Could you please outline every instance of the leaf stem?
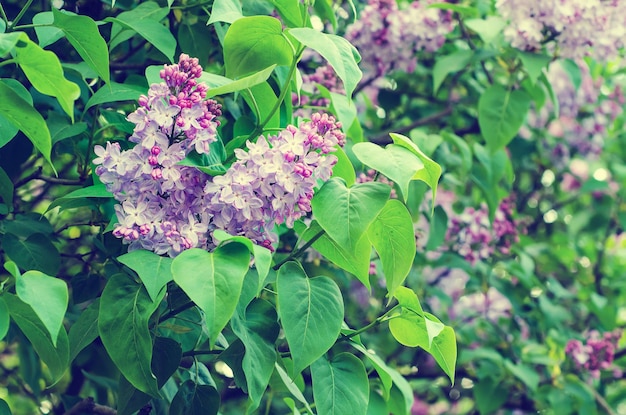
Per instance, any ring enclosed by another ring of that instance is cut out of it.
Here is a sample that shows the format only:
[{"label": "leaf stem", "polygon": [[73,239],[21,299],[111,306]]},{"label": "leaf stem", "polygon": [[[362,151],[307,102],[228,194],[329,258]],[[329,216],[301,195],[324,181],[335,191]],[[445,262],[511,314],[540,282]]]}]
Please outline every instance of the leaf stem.
[{"label": "leaf stem", "polygon": [[396,310],[399,306],[397,305],[392,308],[380,316],[370,323],[363,327],[357,330],[352,333],[342,336],[338,341],[345,341],[350,339],[390,319],[394,317],[388,317],[388,315]]},{"label": "leaf stem", "polygon": [[182,312],[195,306],[195,302],[190,301],[177,308],[173,309],[159,317],[158,323],[161,323],[173,317]]},{"label": "leaf stem", "polygon": [[214,355],[222,353],[225,350],[221,349],[218,349],[214,350],[193,350],[182,353],[182,357],[189,357],[201,355]]},{"label": "leaf stem", "polygon": [[23,17],[27,10],[30,6],[32,4],[33,0],[27,0],[26,4],[24,6],[10,25],[9,24],[8,30],[11,31],[15,28],[17,24],[21,19]]},{"label": "leaf stem", "polygon": [[285,259],[281,261],[273,267],[273,270],[278,270],[282,265],[291,260],[297,257],[303,253],[307,249],[317,241],[325,232],[323,229],[316,234],[308,241],[301,247],[291,252]]},{"label": "leaf stem", "polygon": [[8,26],[8,18],[4,9],[1,2],[0,3],[0,16],[5,23],[6,26]]}]

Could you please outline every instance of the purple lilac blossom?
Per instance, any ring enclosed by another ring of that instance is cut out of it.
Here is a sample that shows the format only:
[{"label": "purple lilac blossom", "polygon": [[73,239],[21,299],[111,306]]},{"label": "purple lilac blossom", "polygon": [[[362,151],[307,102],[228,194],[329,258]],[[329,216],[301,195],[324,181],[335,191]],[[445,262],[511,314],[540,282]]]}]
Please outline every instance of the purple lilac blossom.
[{"label": "purple lilac blossom", "polygon": [[293,105],[300,108],[295,110],[294,115],[301,117],[309,118],[312,114],[314,110],[318,111],[328,107],[331,104],[329,99],[321,95],[318,85],[322,86],[332,93],[345,94],[343,87],[333,68],[328,63],[317,67],[313,73],[309,74],[303,74],[302,78],[301,95],[292,94],[292,99]]},{"label": "purple lilac blossom", "polygon": [[545,43],[556,56],[570,58],[581,58],[587,56],[604,62],[617,58],[626,33],[626,4],[619,0],[556,0],[552,1],[532,0],[498,0],[495,5],[500,15],[509,22],[503,34],[513,47],[528,51],[540,51]]},{"label": "purple lilac blossom", "polygon": [[622,334],[621,330],[616,330],[612,332],[606,332],[601,336],[598,331],[593,330],[588,333],[584,343],[576,339],[569,340],[564,351],[574,363],[577,369],[581,371],[588,371],[593,378],[599,378],[601,370],[606,370],[611,368],[618,342]]},{"label": "purple lilac blossom", "polygon": [[416,52],[424,50],[432,52],[437,50],[444,44],[446,35],[454,28],[452,12],[428,7],[429,4],[437,2],[437,0],[414,1],[407,7],[400,9],[396,0],[370,0],[361,13],[360,18],[347,28],[346,37],[359,51],[362,57],[361,68],[364,73],[364,79],[372,79],[382,77],[395,70],[412,73],[416,66]]},{"label": "purple lilac blossom", "polygon": [[213,229],[222,229],[234,235],[243,235],[269,248],[277,238],[272,234],[274,224],[284,222],[290,227],[296,219],[311,211],[310,202],[318,179],[327,180],[337,159],[329,154],[346,141],[339,124],[329,115],[314,114],[311,120],[297,127],[289,126],[276,136],[259,138],[256,143],[248,142],[248,151],[237,150],[237,160],[223,176],[212,177],[195,168],[178,164],[193,150],[201,154],[210,152],[210,144],[217,140],[216,129],[219,125],[220,107],[215,101],[205,99],[207,86],[196,81],[203,73],[198,61],[182,54],[178,64],[165,66],[160,75],[165,82],[151,85],[147,96],[139,97],[139,107],[126,118],[136,125],[129,141],[137,144],[130,149],[122,152],[120,144],[108,142],[105,147],[98,145],[94,147],[96,173],[119,203],[115,207],[118,223],[112,233],[129,245],[129,250],[146,249],[156,253],[175,256],[184,250],[195,247],[211,250],[216,245],[210,236]]}]

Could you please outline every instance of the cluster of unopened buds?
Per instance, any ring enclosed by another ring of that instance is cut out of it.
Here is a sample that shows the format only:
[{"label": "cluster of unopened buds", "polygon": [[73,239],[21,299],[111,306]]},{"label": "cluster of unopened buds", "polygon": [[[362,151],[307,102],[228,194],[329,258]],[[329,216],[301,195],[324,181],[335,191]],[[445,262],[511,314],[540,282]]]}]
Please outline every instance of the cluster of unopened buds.
[{"label": "cluster of unopened buds", "polygon": [[177,65],[166,65],[160,74],[163,82],[151,85],[147,96],[139,97],[139,107],[126,118],[136,125],[129,141],[137,144],[126,151],[116,142],[107,142],[106,147],[98,145],[94,147],[96,173],[119,203],[115,207],[118,223],[112,233],[129,244],[129,250],[144,249],[172,256],[192,247],[211,249],[215,247],[212,231],[220,228],[234,235],[242,235],[270,249],[277,238],[273,232],[275,224],[284,223],[288,226],[311,210],[310,202],[318,179],[327,181],[337,160],[332,152],[346,141],[340,125],[332,116],[316,114],[298,126],[289,126],[275,136],[261,136],[247,143],[247,151],[240,149],[235,152],[236,160],[223,175],[214,177],[181,163],[191,151],[207,155],[217,137],[221,108],[215,101],[206,99],[207,86],[198,82],[202,69],[195,58],[182,54]]}]

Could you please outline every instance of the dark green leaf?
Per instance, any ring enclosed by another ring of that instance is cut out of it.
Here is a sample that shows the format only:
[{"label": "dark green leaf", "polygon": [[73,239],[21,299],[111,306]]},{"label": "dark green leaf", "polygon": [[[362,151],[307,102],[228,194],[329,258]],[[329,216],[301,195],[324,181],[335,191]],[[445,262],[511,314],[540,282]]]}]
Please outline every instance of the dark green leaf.
[{"label": "dark green leaf", "polygon": [[153,302],[142,284],[135,283],[132,279],[123,274],[115,274],[108,282],[102,294],[99,312],[98,326],[100,337],[110,357],[127,380],[138,389],[153,396],[157,396],[158,390],[156,379],[151,370],[152,346],[152,340],[148,326],[148,320],[157,308],[160,301]]},{"label": "dark green leaf", "polygon": [[368,377],[364,365],[357,357],[352,354],[343,352],[337,355],[330,361],[323,356],[316,360],[311,366],[311,372],[314,398],[319,415],[349,414],[360,415],[366,415],[369,398],[369,386]]},{"label": "dark green leaf", "polygon": [[287,262],[278,270],[277,283],[278,308],[281,320],[294,362],[294,374],[300,372],[325,353],[335,342],[340,331],[343,320],[344,312],[343,300],[340,290],[334,281],[327,277],[308,278],[301,266],[295,262]]},{"label": "dark green leaf", "polygon": [[525,91],[521,90],[510,91],[496,84],[489,87],[480,97],[478,107],[478,118],[481,132],[487,143],[488,147],[492,153],[504,147],[514,138],[525,119],[530,105],[530,97]]},{"label": "dark green leaf", "polygon": [[100,88],[89,100],[86,105],[86,109],[96,105],[112,102],[127,101],[136,101],[141,94],[145,94],[145,88],[136,85],[128,84],[122,84],[111,82],[110,83]]},{"label": "dark green leaf", "polygon": [[101,79],[107,83],[110,83],[109,64],[109,56],[107,46],[105,41],[99,33],[96,23],[89,16],[70,14],[52,7],[52,11],[54,18],[54,26],[62,30],[66,37],[81,57],[93,70],[97,72]]},{"label": "dark green leaf", "polygon": [[14,188],[13,184],[11,180],[5,171],[0,166],[0,199],[7,206],[9,211],[13,211],[13,198]]},{"label": "dark green leaf", "polygon": [[191,299],[196,304],[205,312],[208,327],[210,346],[214,346],[218,336],[233,315],[240,296],[244,278],[247,273],[250,255],[246,246],[237,242],[232,242],[218,248],[212,253],[199,249],[190,249],[183,252],[174,259],[171,270],[175,281]]},{"label": "dark green leaf", "polygon": [[220,404],[220,396],[215,387],[208,385],[199,385],[191,380],[186,380],[180,387],[173,399],[170,408],[169,415],[187,415],[191,414],[204,415],[217,415]]},{"label": "dark green leaf", "polygon": [[446,236],[448,219],[447,215],[444,209],[440,206],[436,206],[433,215],[431,219],[428,242],[427,243],[427,248],[429,251],[433,251],[437,249],[444,241]]},{"label": "dark green leaf", "polygon": [[68,335],[69,339],[70,355],[70,361],[71,363],[82,350],[93,342],[99,336],[98,329],[98,320],[100,299],[98,298],[83,311],[75,323],[71,327]]},{"label": "dark green leaf", "polygon": [[224,41],[224,60],[227,77],[235,79],[260,71],[274,64],[289,66],[292,62],[294,53],[282,31],[281,23],[278,19],[268,16],[242,17],[232,23],[226,34]]},{"label": "dark green leaf", "polygon": [[151,251],[143,250],[135,250],[119,257],[118,260],[123,264],[134,270],[139,276],[152,300],[155,301],[159,297],[159,293],[166,284],[172,280],[171,268],[172,258],[160,256]]},{"label": "dark green leaf", "polygon": [[5,301],[0,296],[0,341],[4,340],[4,338],[7,334],[9,329],[10,319],[8,307]]},{"label": "dark green leaf", "polygon": [[56,275],[60,266],[60,256],[58,251],[47,236],[39,233],[32,234],[25,241],[10,233],[6,233],[2,240],[2,246],[6,253],[18,266],[24,270],[36,270],[51,275]]},{"label": "dark green leaf", "polygon": [[108,192],[104,184],[96,184],[98,185],[89,186],[84,188],[78,189],[52,202],[48,207],[47,211],[51,210],[65,202],[72,199],[91,198],[111,198],[114,196],[109,192]]},{"label": "dark green leaf", "polygon": [[4,400],[0,398],[0,415],[12,415],[12,413],[8,405]]},{"label": "dark green leaf", "polygon": [[119,14],[116,18],[110,17],[106,18],[105,21],[113,22],[118,24],[126,29],[130,29],[138,34],[151,44],[168,58],[170,62],[173,62],[176,45],[176,40],[170,31],[158,21],[148,18],[136,19],[126,14],[130,12],[126,12]]}]

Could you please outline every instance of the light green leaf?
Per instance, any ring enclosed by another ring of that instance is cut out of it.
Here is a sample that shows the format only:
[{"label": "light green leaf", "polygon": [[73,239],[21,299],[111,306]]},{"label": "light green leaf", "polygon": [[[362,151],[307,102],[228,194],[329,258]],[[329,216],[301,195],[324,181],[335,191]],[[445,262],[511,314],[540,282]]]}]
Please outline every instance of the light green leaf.
[{"label": "light green leaf", "polygon": [[505,366],[513,375],[519,379],[533,392],[537,390],[540,381],[540,377],[535,368],[521,363],[516,364],[507,358],[504,362]]},{"label": "light green leaf", "polygon": [[152,301],[156,301],[160,292],[173,278],[171,271],[172,258],[160,256],[151,251],[143,250],[135,250],[118,257],[119,261],[133,270],[138,274],[146,289]]},{"label": "light green leaf", "polygon": [[438,247],[442,245],[446,238],[448,219],[446,211],[439,205],[435,207],[434,212],[431,218],[430,224],[429,233],[426,249],[430,251],[435,251]]},{"label": "light green leaf", "polygon": [[493,152],[505,147],[514,138],[525,119],[530,105],[530,97],[525,91],[521,90],[510,91],[496,84],[491,86],[481,95],[478,105],[478,119],[481,132],[487,143],[488,148]]},{"label": "light green leaf", "polygon": [[145,94],[145,88],[137,85],[127,84],[122,84],[111,82],[109,84],[105,85],[99,89],[91,96],[86,105],[86,110],[96,105],[112,102],[129,101],[137,101],[140,95]]},{"label": "light green leaf", "polygon": [[535,53],[523,52],[519,51],[518,55],[527,73],[532,84],[534,84],[538,78],[543,72],[544,68],[551,62],[552,58],[546,55]]},{"label": "light green leaf", "polygon": [[21,97],[11,88],[4,82],[0,80],[0,96],[3,96],[0,100],[0,115],[24,133],[34,145],[36,149],[40,151],[45,159],[52,165],[50,157],[52,145],[50,133],[44,119],[35,108]]},{"label": "light green leaf", "polygon": [[396,289],[402,285],[412,266],[416,251],[414,228],[411,216],[405,205],[397,200],[389,200],[369,227],[368,232],[368,237],[378,253],[381,261],[385,277],[387,290],[390,297],[394,295]]},{"label": "light green leaf", "polygon": [[142,284],[137,284],[128,276],[124,274],[117,274],[110,278],[101,296],[98,321],[98,328],[101,340],[111,358],[124,377],[137,389],[156,397],[158,393],[156,378],[151,369],[152,347],[152,339],[148,325],[149,318],[159,306],[162,295],[159,301],[153,302]]},{"label": "light green leaf", "polygon": [[304,26],[303,17],[303,6],[300,2],[292,0],[270,0],[275,7],[281,18],[285,23],[289,27],[299,27]]},{"label": "light green leaf", "polygon": [[352,186],[356,180],[356,174],[353,166],[350,160],[342,148],[338,147],[333,154],[337,157],[338,161],[333,167],[332,172],[333,177],[338,177],[343,179],[348,187]]},{"label": "light green leaf", "polygon": [[4,340],[5,336],[7,335],[10,323],[10,319],[8,307],[5,301],[4,301],[0,295],[0,341]]},{"label": "light green leaf", "polygon": [[453,329],[449,326],[445,326],[439,335],[434,338],[431,348],[428,351],[434,358],[443,371],[447,374],[454,386],[456,360],[457,356],[457,352],[456,337]]},{"label": "light green leaf", "polygon": [[283,33],[281,23],[278,19],[268,16],[242,17],[231,24],[224,38],[224,60],[227,77],[236,79],[264,69],[274,64],[288,66],[292,64],[294,52]]},{"label": "light green leaf", "polygon": [[52,376],[52,384],[56,383],[63,375],[68,366],[69,360],[69,349],[67,333],[62,326],[57,336],[56,348],[53,344],[47,329],[30,306],[22,301],[16,296],[11,294],[5,293],[2,297],[8,307],[10,315],[20,329],[29,340],[40,359],[46,364]]},{"label": "light green leaf", "polygon": [[373,182],[357,184],[348,188],[343,180],[336,178],[330,178],[314,196],[311,203],[313,213],[318,222],[331,238],[348,251],[355,247],[369,226],[384,206],[390,195],[390,187],[385,184]]},{"label": "light green leaf", "polygon": [[362,73],[357,64],[361,59],[357,50],[350,42],[343,38],[335,35],[323,33],[311,28],[292,28],[287,32],[300,42],[316,51],[322,55],[334,69],[338,77],[342,80],[348,97],[351,96],[362,77]]},{"label": "light green leaf", "polygon": [[99,336],[98,327],[98,319],[100,303],[100,299],[98,298],[83,311],[77,320],[72,326],[68,334],[69,339],[70,357],[70,361],[71,363],[82,350],[93,342]]},{"label": "light green leaf", "polygon": [[35,89],[43,94],[55,97],[63,109],[74,122],[74,102],[80,95],[80,89],[78,85],[67,80],[64,76],[62,67],[58,58],[53,52],[44,50],[29,39],[25,32],[15,48],[15,60],[18,64]]},{"label": "light green leaf", "polygon": [[449,74],[458,72],[464,69],[470,62],[474,54],[474,50],[458,50],[450,54],[437,59],[433,69],[433,92],[436,94],[444,80]]},{"label": "light green leaf", "polygon": [[22,36],[22,32],[12,32],[8,33],[0,33],[0,57],[3,57],[9,53],[16,45]]},{"label": "light green leaf", "polygon": [[[57,343],[57,336],[60,331],[68,304],[69,297],[67,284],[62,280],[47,275],[38,271],[28,271],[16,279],[16,293],[21,300],[30,306],[37,315],[50,334],[53,345],[56,347]],[[45,301],[41,300],[45,297]]]},{"label": "light green leaf", "polygon": [[502,31],[506,27],[507,23],[502,17],[496,16],[488,16],[484,19],[466,19],[464,22],[467,27],[478,34],[486,44],[490,44]]},{"label": "light green leaf", "polygon": [[242,17],[243,15],[241,4],[239,0],[215,0],[211,9],[211,13],[207,25],[217,22],[232,23]]},{"label": "light green leaf", "polygon": [[[16,135],[19,129],[16,125],[5,117],[0,112],[0,148],[12,140]],[[31,106],[33,105],[32,97],[28,91],[21,82],[13,79],[9,79],[5,78],[0,80],[0,82],[11,88],[14,92]]]},{"label": "light green leaf", "polygon": [[401,313],[389,321],[389,329],[396,340],[402,344],[409,347],[421,347],[427,351],[430,349],[431,343],[428,332],[423,310],[419,301],[415,293],[410,289],[406,287],[398,287],[394,295],[398,300],[401,309]]},{"label": "light green leaf", "polygon": [[37,36],[39,46],[44,48],[56,42],[64,36],[62,30],[53,26],[54,17],[51,11],[44,11],[33,16],[32,21],[33,25],[35,25],[34,29]]},{"label": "light green leaf", "polygon": [[366,415],[369,398],[369,381],[364,365],[357,357],[349,353],[345,352],[337,355],[330,361],[323,356],[316,360],[311,366],[311,372],[314,398],[319,415],[351,414],[358,415]]},{"label": "light green leaf", "polygon": [[221,95],[246,89],[264,82],[270,77],[276,65],[274,64],[260,71],[232,82],[214,88],[210,88],[207,92],[207,99],[217,95]]},{"label": "light green leaf", "polygon": [[309,414],[314,414],[309,404],[304,396],[298,387],[295,383],[289,376],[285,370],[277,363],[275,363],[275,367],[276,371],[279,375],[284,384],[292,395],[300,402],[304,404]]},{"label": "light green leaf", "polygon": [[52,8],[52,12],[54,17],[53,25],[62,30],[66,37],[81,57],[100,77],[106,83],[110,83],[109,64],[109,56],[107,46],[105,41],[99,33],[96,23],[89,16],[71,14]]},{"label": "light green leaf", "polygon": [[371,245],[368,238],[361,238],[354,247],[346,247],[339,244],[328,236],[314,219],[307,230],[302,222],[296,222],[295,229],[301,236],[303,242],[307,242],[320,233],[322,234],[311,246],[332,263],[357,277],[368,289],[370,289],[369,272]]},{"label": "light green leaf", "polygon": [[59,206],[62,206],[69,201],[87,198],[111,198],[114,196],[109,192],[108,192],[104,184],[97,184],[87,187],[78,189],[54,201],[48,206],[47,211],[50,211]]},{"label": "light green leaf", "polygon": [[390,133],[390,135],[395,144],[399,145],[408,149],[416,155],[424,165],[423,169],[416,172],[412,179],[417,180],[421,180],[431,187],[432,191],[432,200],[436,200],[436,192],[438,183],[442,170],[440,165],[425,155],[417,145],[407,137],[396,133]]},{"label": "light green leaf", "polygon": [[300,372],[330,349],[335,342],[340,332],[344,314],[343,298],[339,289],[335,282],[327,277],[308,278],[305,272],[297,262],[287,262],[278,271],[276,287],[278,300],[278,309],[285,334],[294,362],[293,374]]},{"label": "light green leaf", "polygon": [[208,330],[210,346],[214,346],[220,333],[232,316],[240,296],[244,279],[248,269],[250,255],[246,246],[238,242],[232,242],[219,247],[212,253],[197,248],[186,250],[176,257],[172,263],[172,273],[175,281],[198,307],[205,312]]},{"label": "light green leaf", "polygon": [[395,144],[390,144],[384,148],[370,142],[356,143],[352,148],[356,157],[367,166],[376,170],[391,180],[398,184],[403,200],[407,200],[409,192],[409,182],[414,179],[415,174],[424,168],[424,164],[416,156],[413,152],[402,146]]}]

